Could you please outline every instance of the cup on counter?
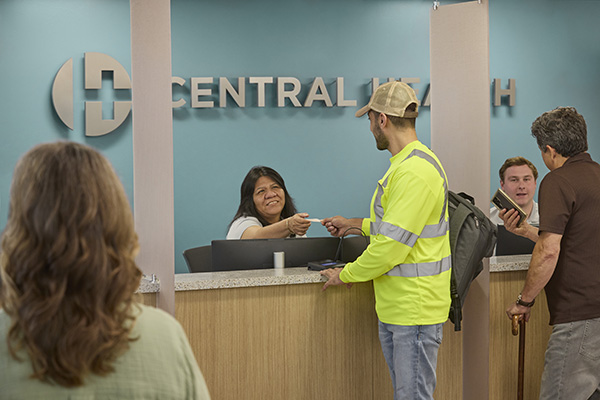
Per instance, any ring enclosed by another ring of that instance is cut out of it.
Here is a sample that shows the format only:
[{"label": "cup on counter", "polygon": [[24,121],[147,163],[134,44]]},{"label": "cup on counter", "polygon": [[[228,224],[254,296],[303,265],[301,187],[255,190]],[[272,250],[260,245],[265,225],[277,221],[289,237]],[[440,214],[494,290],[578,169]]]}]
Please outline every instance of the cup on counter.
[{"label": "cup on counter", "polygon": [[274,268],[276,271],[276,275],[283,275],[283,270],[285,266],[285,252],[274,252],[273,255]]}]

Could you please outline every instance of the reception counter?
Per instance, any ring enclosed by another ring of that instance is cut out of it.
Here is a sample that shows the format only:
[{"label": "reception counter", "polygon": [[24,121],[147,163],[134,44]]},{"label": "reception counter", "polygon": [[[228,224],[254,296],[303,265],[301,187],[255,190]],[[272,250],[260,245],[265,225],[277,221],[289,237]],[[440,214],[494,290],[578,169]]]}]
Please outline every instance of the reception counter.
[{"label": "reception counter", "polygon": [[372,283],[355,284],[351,289],[336,287],[321,292],[323,281],[319,273],[300,268],[289,268],[282,271],[264,270],[177,275],[176,280],[176,317],[189,335],[191,343],[214,400],[239,399],[257,400],[272,399],[355,399],[359,400],[392,398],[391,387],[387,368],[379,348]]},{"label": "reception counter", "polygon": [[[176,303],[175,315],[185,329],[214,400],[224,399],[371,399],[376,400],[393,398],[389,373],[379,346],[372,282],[356,284],[350,289],[336,286],[321,292],[324,280],[318,273],[304,268],[287,268],[281,271],[272,269],[188,274],[180,274],[175,277]],[[516,396],[518,338],[511,336],[510,322],[503,311],[515,299],[523,284],[530,256],[511,256],[490,258],[490,399],[506,399]],[[448,322],[444,328],[444,338],[439,354],[436,399],[462,399],[462,334],[454,331],[453,323]],[[538,298],[528,328],[526,363],[526,398],[537,398],[545,346],[549,334],[548,314],[544,298]],[[141,288],[147,303],[151,303],[157,283],[146,282],[147,288]]]},{"label": "reception counter", "polygon": [[[531,256],[506,256],[490,258],[490,399],[499,400],[516,398],[518,370],[518,336],[512,336],[510,328],[511,324],[506,315],[505,311],[510,303],[516,301],[516,297],[522,290]],[[549,323],[549,314],[545,294],[543,290],[537,298],[536,302],[531,311],[531,317],[526,327],[526,334],[524,380],[524,399],[538,399],[546,347],[551,331]]]}]

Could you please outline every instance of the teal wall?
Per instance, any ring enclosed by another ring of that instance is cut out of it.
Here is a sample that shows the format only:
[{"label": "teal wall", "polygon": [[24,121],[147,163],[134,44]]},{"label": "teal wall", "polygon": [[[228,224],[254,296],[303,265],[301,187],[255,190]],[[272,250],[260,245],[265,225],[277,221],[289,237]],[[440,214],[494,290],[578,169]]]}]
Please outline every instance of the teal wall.
[{"label": "teal wall", "polygon": [[[349,216],[366,216],[375,181],[387,170],[389,153],[376,151],[367,120],[354,118],[355,107],[326,107],[319,101],[310,108],[276,107],[274,84],[267,87],[266,108],[256,106],[256,89],[247,83],[246,108],[239,108],[230,97],[226,108],[218,107],[218,77],[226,77],[236,85],[238,77],[262,76],[299,78],[304,88],[298,97],[302,102],[314,77],[322,77],[335,104],[335,77],[345,77],[345,99],[357,99],[359,107],[368,101],[371,77],[418,77],[422,82],[413,85],[422,98],[429,82],[429,14],[432,2],[421,0],[376,1],[350,0],[275,0],[202,2],[191,0],[172,0],[172,74],[186,79],[186,86],[174,89],[174,99],[183,98],[188,104],[173,111],[176,272],[185,272],[182,250],[223,238],[239,202],[239,186],[249,168],[260,163],[280,171],[299,209],[319,218],[337,214]],[[36,0],[3,0],[0,4],[0,107],[3,141],[0,150],[0,224],[5,225],[10,178],[17,158],[35,143],[63,139],[85,142],[103,151],[113,163],[132,197],[131,118],[116,131],[100,138],[83,137],[83,101],[97,97],[107,102],[127,99],[130,93],[115,93],[109,88],[98,93],[83,90],[83,52],[96,51],[111,55],[130,71],[129,2],[125,0]],[[594,1],[490,0],[490,78],[500,78],[506,87],[509,77],[517,80],[516,107],[492,107],[492,191],[497,185],[497,170],[505,158],[522,154],[537,164],[542,175],[546,172],[528,127],[541,112],[562,105],[573,105],[587,118],[591,156],[599,158],[597,98],[599,46],[600,12]],[[50,100],[51,82],[62,63],[72,56],[75,62],[75,132],[68,131],[54,114]],[[190,77],[215,77],[212,98],[216,103],[213,109],[190,108]],[[422,107],[416,128],[423,143],[430,144],[430,108]],[[321,226],[310,228],[309,236],[327,235]]]},{"label": "teal wall", "polygon": [[[238,207],[241,181],[251,167],[260,164],[274,168],[283,176],[299,210],[318,218],[339,214],[354,216],[367,216],[375,182],[387,169],[389,153],[376,150],[366,117],[360,120],[354,117],[356,107],[324,107],[322,101],[310,108],[276,107],[274,84],[268,89],[266,108],[257,108],[255,90],[247,87],[248,100],[245,108],[240,108],[230,99],[226,108],[200,109],[183,108],[174,112],[174,123],[176,252],[225,237],[227,227]],[[172,7],[173,74],[182,77],[226,77],[237,83],[237,77],[262,76],[297,78],[308,87],[315,77],[323,77],[335,104],[335,77],[345,77],[345,99],[356,99],[360,107],[369,101],[371,77],[421,77],[422,83],[414,86],[424,92],[429,79],[428,22],[429,6],[421,2],[373,2],[338,0],[321,2],[305,1],[246,1],[206,2],[173,0]],[[429,109],[423,108],[417,125],[422,139],[429,144]],[[309,229],[308,236],[327,236],[326,230],[318,224]],[[400,30],[397,15],[406,15]],[[404,35],[410,38],[411,45],[402,45]],[[378,38],[388,38],[385,45],[377,43]],[[301,103],[306,96],[307,88],[299,96]]]},{"label": "teal wall", "polygon": [[[133,189],[131,117],[112,134],[95,138],[85,138],[84,133],[84,101],[104,101],[105,118],[112,118],[111,101],[116,100],[131,100],[130,92],[115,94],[112,89],[112,80],[105,81],[101,90],[83,90],[83,52],[93,51],[105,53],[117,59],[129,72],[130,58],[130,35],[129,2],[120,0],[63,0],[59,1],[37,0],[1,0],[0,5],[0,134],[2,138],[0,146],[0,227],[5,227],[8,210],[8,198],[13,169],[19,157],[35,144],[59,140],[70,140],[89,144],[102,151],[112,162],[126,189],[128,196],[132,199]],[[74,101],[75,109],[74,122],[75,128],[72,132],[61,122],[54,111],[51,98],[52,82],[59,69],[68,58],[73,58]]]},{"label": "teal wall", "polygon": [[598,95],[600,88],[600,23],[600,9],[597,1],[569,0],[491,0],[490,5],[490,75],[494,78],[502,78],[505,84],[510,77],[517,80],[517,98],[515,107],[492,107],[491,130],[491,147],[492,191],[499,185],[498,169],[507,157],[521,155],[531,160],[536,166],[541,176],[548,172],[543,162],[535,141],[530,132],[531,123],[544,112],[559,106],[575,106],[587,121],[589,150],[595,160],[600,162],[600,120]]}]

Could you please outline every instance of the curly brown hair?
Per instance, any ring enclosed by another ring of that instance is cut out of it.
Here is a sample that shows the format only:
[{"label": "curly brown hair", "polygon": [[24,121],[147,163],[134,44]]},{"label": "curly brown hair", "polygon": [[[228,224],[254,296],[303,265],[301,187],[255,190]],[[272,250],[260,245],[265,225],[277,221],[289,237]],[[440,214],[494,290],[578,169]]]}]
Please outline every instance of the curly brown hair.
[{"label": "curly brown hair", "polygon": [[11,320],[7,341],[12,356],[17,360],[20,349],[26,351],[33,365],[33,378],[67,387],[82,386],[87,374],[105,375],[115,370],[112,365],[116,358],[128,349],[136,311],[134,293],[140,283],[141,273],[134,261],[139,247],[129,203],[122,186],[110,163],[98,152],[87,146],[71,142],[57,142],[35,146],[17,162],[11,188],[9,217],[1,239],[0,274],[0,303]]}]

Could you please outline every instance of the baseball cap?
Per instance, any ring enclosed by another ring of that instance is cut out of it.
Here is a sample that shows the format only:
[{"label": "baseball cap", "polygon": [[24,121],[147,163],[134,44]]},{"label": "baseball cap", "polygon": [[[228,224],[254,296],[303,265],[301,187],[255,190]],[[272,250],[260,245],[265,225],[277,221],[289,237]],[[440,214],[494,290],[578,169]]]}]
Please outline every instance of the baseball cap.
[{"label": "baseball cap", "polygon": [[[355,116],[360,117],[367,113],[370,109],[387,115],[405,118],[416,118],[418,115],[418,110],[419,102],[412,88],[405,83],[398,81],[383,83],[374,92],[368,104],[356,112]],[[406,111],[406,108],[414,102],[416,106],[415,111]]]}]

